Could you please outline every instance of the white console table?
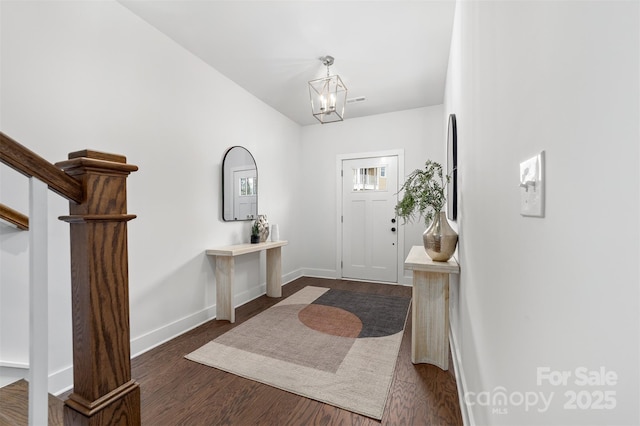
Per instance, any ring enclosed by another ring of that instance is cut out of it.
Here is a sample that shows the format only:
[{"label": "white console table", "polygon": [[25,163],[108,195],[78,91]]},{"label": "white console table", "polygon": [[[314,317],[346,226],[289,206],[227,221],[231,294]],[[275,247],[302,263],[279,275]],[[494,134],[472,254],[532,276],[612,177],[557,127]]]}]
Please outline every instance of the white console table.
[{"label": "white console table", "polygon": [[206,250],[206,255],[216,256],[216,266],[215,270],[216,284],[216,319],[221,320],[228,320],[233,324],[235,321],[235,309],[233,303],[234,285],[235,257],[246,254],[266,250],[267,258],[266,273],[267,277],[266,294],[270,297],[281,297],[282,292],[281,287],[282,283],[281,260],[281,247],[288,244],[288,241],[277,241],[252,244],[242,244],[229,246]]},{"label": "white console table", "polygon": [[453,258],[446,262],[439,262],[433,261],[428,256],[423,246],[413,246],[405,261],[404,268],[413,271],[412,341],[411,359],[414,364],[421,363],[429,363],[437,366],[444,370],[448,370],[449,350],[449,274],[457,274],[461,271],[457,261]]}]

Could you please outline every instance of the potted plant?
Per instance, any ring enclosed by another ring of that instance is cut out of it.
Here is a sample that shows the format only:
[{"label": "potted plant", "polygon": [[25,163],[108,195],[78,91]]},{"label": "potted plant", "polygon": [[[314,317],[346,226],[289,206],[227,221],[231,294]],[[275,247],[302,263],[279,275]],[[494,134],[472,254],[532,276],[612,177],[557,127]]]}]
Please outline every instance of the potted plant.
[{"label": "potted plant", "polygon": [[255,220],[253,224],[251,230],[251,244],[256,244],[260,242],[260,230],[258,220]]},{"label": "potted plant", "polygon": [[445,188],[450,179],[450,175],[444,175],[441,164],[427,159],[424,169],[417,169],[410,173],[399,191],[404,191],[402,198],[395,207],[396,215],[403,219],[403,223],[412,222],[418,217],[423,217],[427,228],[423,235],[423,241],[425,249],[430,258],[435,261],[448,261],[454,253],[458,238],[457,234],[450,226],[443,210],[446,204]]}]

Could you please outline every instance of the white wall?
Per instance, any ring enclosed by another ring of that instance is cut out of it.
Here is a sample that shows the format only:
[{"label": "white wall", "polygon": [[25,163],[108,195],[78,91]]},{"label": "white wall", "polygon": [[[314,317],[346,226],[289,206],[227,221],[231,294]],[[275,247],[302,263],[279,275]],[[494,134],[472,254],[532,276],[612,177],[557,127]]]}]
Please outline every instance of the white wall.
[{"label": "white wall", "polygon": [[[128,212],[139,216],[129,224],[129,268],[132,354],[142,351],[215,315],[214,263],[203,254],[206,248],[249,241],[249,222],[227,223],[221,220],[221,161],[228,146],[243,145],[254,154],[260,174],[259,210],[280,226],[282,238],[291,241],[283,250],[283,273],[288,280],[299,275],[301,244],[297,237],[299,210],[294,198],[299,184],[289,176],[299,175],[300,127],[265,105],[115,2],[1,2],[1,130],[50,161],[64,160],[69,152],[87,148],[123,154],[141,169],[128,178]],[[50,318],[50,390],[54,392],[71,384],[71,335],[68,225],[55,219],[68,212],[67,203],[55,194],[50,194],[49,300]],[[29,360],[24,335],[28,312],[7,310],[17,292],[18,302],[24,302],[28,280],[27,261],[28,236],[2,227],[0,284],[2,317],[0,361],[19,363]],[[264,255],[246,255],[236,263],[236,304],[264,293]],[[26,206],[12,204],[13,194],[26,192],[26,180],[3,169],[0,187],[0,201],[26,211]]]},{"label": "white wall", "polygon": [[[29,269],[29,260],[26,254],[28,250],[28,239],[23,231],[11,226],[0,225],[0,244],[2,248],[0,252],[0,316],[0,368],[9,366],[16,367],[28,367],[28,333],[29,327],[28,320],[18,322],[3,320],[7,318],[27,318],[25,310],[29,302],[29,281],[23,279],[24,271]],[[22,175],[12,169],[0,165],[0,194],[2,203],[27,215],[29,206],[28,202],[28,187]],[[19,185],[20,191],[5,191],[9,184]]]},{"label": "white wall", "polygon": [[[425,161],[429,158],[442,163],[445,158],[445,152],[442,142],[444,137],[443,128],[443,105],[352,119],[327,125],[315,125],[303,127],[302,132],[303,145],[302,152],[302,174],[298,177],[303,184],[302,190],[304,211],[304,223],[301,230],[305,240],[310,243],[303,246],[304,269],[306,274],[336,278],[337,221],[336,216],[336,164],[338,155],[404,149],[405,163],[404,167],[405,175],[417,168],[423,167]],[[411,246],[422,244],[422,233],[425,228],[423,223],[401,225],[399,231],[405,233],[405,258]],[[410,283],[410,279],[406,277],[405,282]],[[400,183],[405,180],[401,175]]]},{"label": "white wall", "polygon": [[[479,424],[638,424],[639,376],[639,156],[639,2],[548,2],[458,1],[445,99],[445,114],[456,113],[459,133],[459,214],[461,279],[452,290],[452,331],[458,344],[471,418]],[[546,154],[546,218],[522,218],[519,213],[518,163],[543,150]],[[577,384],[576,369],[583,367],[592,372],[604,368],[618,379],[600,387]],[[538,367],[570,372],[566,385],[551,386],[548,380],[537,383]],[[535,393],[552,398],[548,409],[518,405],[519,396]],[[597,402],[599,392],[610,392],[608,401],[599,401],[615,408],[595,409],[588,402]],[[489,404],[486,399],[502,393],[514,399],[502,406]],[[584,409],[566,409],[572,392],[580,396]]]}]

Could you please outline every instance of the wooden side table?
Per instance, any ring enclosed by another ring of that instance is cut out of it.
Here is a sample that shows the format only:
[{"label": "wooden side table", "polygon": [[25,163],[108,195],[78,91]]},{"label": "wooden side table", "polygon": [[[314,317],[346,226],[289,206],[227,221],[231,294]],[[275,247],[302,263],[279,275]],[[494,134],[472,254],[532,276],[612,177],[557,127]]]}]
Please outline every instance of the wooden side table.
[{"label": "wooden side table", "polygon": [[427,363],[435,365],[444,370],[448,370],[449,350],[449,274],[457,274],[461,271],[455,257],[446,262],[434,262],[428,256],[423,246],[413,246],[405,261],[405,269],[413,271],[412,339],[412,346],[411,359],[414,364]]},{"label": "wooden side table", "polygon": [[281,297],[282,293],[281,251],[281,247],[288,244],[288,241],[267,242],[254,244],[242,244],[206,250],[206,254],[216,256],[216,266],[215,270],[216,282],[216,319],[221,320],[228,320],[233,324],[235,321],[235,309],[233,305],[233,294],[235,267],[235,257],[245,254],[266,250],[267,254],[266,275],[267,279],[266,292],[267,296],[272,297]]}]

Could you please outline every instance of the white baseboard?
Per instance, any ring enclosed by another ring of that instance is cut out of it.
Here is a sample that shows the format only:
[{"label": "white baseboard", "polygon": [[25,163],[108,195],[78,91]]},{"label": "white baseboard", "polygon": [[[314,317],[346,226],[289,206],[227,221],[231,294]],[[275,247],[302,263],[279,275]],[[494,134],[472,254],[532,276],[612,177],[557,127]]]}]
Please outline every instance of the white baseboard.
[{"label": "white baseboard", "polygon": [[28,364],[23,363],[9,362],[0,361],[0,387],[3,387],[12,383],[16,381],[26,377],[28,373]]},{"label": "white baseboard", "polygon": [[413,275],[411,271],[405,271],[404,270],[404,275],[402,276],[400,281],[399,284],[407,286],[412,286],[413,284]]},{"label": "white baseboard", "polygon": [[58,395],[69,390],[73,387],[73,366],[71,365],[67,367],[59,370],[49,375],[48,380],[48,387],[49,393],[54,395]]},{"label": "white baseboard", "polygon": [[[298,277],[305,276],[315,278],[319,278],[334,279],[338,276],[336,270],[313,268],[301,268]],[[409,275],[403,275],[400,280],[397,284],[408,286],[412,286],[412,275],[409,270]],[[369,282],[376,282],[378,281],[366,280],[359,280],[349,279],[349,280]],[[386,282],[379,282],[382,283],[389,284]]]},{"label": "white baseboard", "polygon": [[451,326],[449,335],[452,354],[452,358],[454,366],[454,370],[459,399],[459,403],[464,426],[472,426],[476,424],[473,417],[473,413],[467,405],[464,396],[467,391],[467,386],[458,343],[457,337],[454,332]]},{"label": "white baseboard", "polygon": [[132,358],[136,357],[196,327],[211,319],[215,318],[215,304],[199,311],[158,328],[152,331],[131,339],[131,350]]},{"label": "white baseboard", "polygon": [[0,360],[0,368],[4,368],[25,369],[29,370],[29,366],[28,362],[16,362],[6,361]]},{"label": "white baseboard", "polygon": [[301,276],[313,277],[314,278],[319,278],[336,279],[336,270],[323,269],[313,268],[301,268],[302,273]]},{"label": "white baseboard", "polygon": [[262,295],[266,294],[266,282],[239,293],[233,296],[233,304],[234,308],[236,308],[253,300],[261,296]]},{"label": "white baseboard", "polygon": [[[0,386],[4,386],[17,380],[23,378],[27,379],[29,372],[29,364],[22,362],[14,362],[0,361]],[[57,395],[71,388],[73,381],[73,369],[71,365],[48,375],[47,388],[50,394]]]},{"label": "white baseboard", "polygon": [[282,281],[283,285],[287,284],[303,276],[303,269],[301,268],[286,274],[282,276]]}]

